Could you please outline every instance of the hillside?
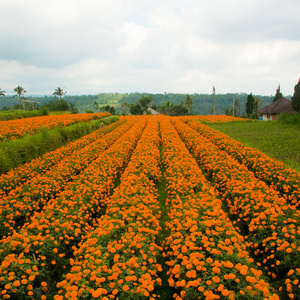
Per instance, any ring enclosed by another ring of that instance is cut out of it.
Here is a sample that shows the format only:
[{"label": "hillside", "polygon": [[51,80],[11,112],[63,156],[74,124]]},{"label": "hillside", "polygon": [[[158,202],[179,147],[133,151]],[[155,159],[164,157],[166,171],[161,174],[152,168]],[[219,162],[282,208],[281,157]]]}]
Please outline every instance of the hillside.
[{"label": "hillside", "polygon": [[[121,113],[121,109],[122,103],[133,104],[137,103],[142,96],[150,95],[147,93],[136,93],[100,93],[96,95],[81,95],[65,96],[64,99],[70,103],[74,103],[80,113],[86,112],[88,110],[95,111],[94,105],[95,100],[99,106],[108,105],[116,107],[116,113]],[[194,93],[192,95],[194,103],[192,110],[192,114],[205,115],[211,114],[214,106],[213,99],[211,94],[200,94]],[[164,94],[151,94],[156,106],[160,106],[169,101],[176,105],[180,104],[184,100],[185,94],[166,93]],[[216,114],[224,114],[225,110],[232,106],[233,94],[228,93],[226,94],[217,94],[215,100],[216,110]],[[12,107],[18,103],[18,99],[10,96],[0,97],[0,110],[4,107]],[[245,110],[245,104],[247,100],[247,93],[240,93],[235,95],[235,99],[239,100],[240,106],[237,112],[239,116],[244,114]],[[53,99],[53,96],[37,96],[39,97],[30,96],[25,99],[37,101],[41,105],[46,103]],[[269,104],[273,101],[274,96],[269,96],[253,95],[255,98],[258,97],[261,103],[260,107],[263,107]]]}]

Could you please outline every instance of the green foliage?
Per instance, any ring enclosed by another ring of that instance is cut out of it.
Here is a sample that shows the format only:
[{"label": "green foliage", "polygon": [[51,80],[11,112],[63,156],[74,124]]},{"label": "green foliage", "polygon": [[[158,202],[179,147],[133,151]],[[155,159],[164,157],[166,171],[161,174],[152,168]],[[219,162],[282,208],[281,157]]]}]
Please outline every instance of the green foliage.
[{"label": "green foliage", "polygon": [[280,91],[280,84],[276,90],[276,93],[274,98],[273,101],[274,102],[278,100],[283,97],[282,93]]},{"label": "green foliage", "polygon": [[125,113],[126,107],[130,106],[129,107],[129,110],[132,115],[141,115],[144,113],[150,114],[149,113],[148,108],[153,101],[152,96],[153,95],[143,95],[138,101],[136,104],[129,104],[129,105],[126,103],[123,104],[123,113]]},{"label": "green foliage", "polygon": [[108,112],[112,115],[115,115],[116,113],[115,108],[113,106],[108,105],[100,107],[100,111],[104,112]]},{"label": "green foliage", "polygon": [[296,113],[298,114],[293,114],[283,113],[278,116],[278,122],[285,124],[294,125],[300,126],[300,112]]},{"label": "green foliage", "polygon": [[190,114],[188,108],[184,105],[182,104],[178,104],[180,105],[175,105],[172,110],[172,114],[170,115],[177,116],[182,116]]},{"label": "green foliage", "polygon": [[[63,98],[68,103],[74,103],[79,113],[83,113],[87,110],[99,111],[99,108],[95,107],[95,101],[99,106],[108,105],[112,106],[116,109],[116,114],[128,114],[130,109],[130,105],[138,103],[143,96],[148,97],[149,93],[139,93],[125,93],[121,94],[117,93],[103,93],[95,95],[87,95],[69,96],[65,95]],[[195,93],[190,95],[193,97],[193,102],[192,113],[195,115],[207,115],[212,113],[213,103],[211,94],[201,94]],[[154,109],[160,111],[159,107],[162,107],[164,103],[170,102],[174,105],[180,105],[187,94],[165,93],[160,94],[151,94],[153,100],[150,106]],[[232,93],[228,93],[226,94],[216,94],[216,114],[223,114],[226,108],[232,105]],[[4,106],[8,107],[12,107],[18,103],[18,99],[6,95],[5,97],[0,97],[0,109]],[[25,97],[31,101],[36,101],[39,103],[39,107],[42,107],[50,101],[57,99],[53,96],[43,96],[39,97]],[[245,113],[245,105],[247,98],[247,94],[243,93],[236,94],[240,102],[240,106],[237,113],[239,117]],[[261,106],[265,106],[272,103],[274,96],[259,96],[261,102]],[[156,108],[153,107],[155,104]]]},{"label": "green foliage", "polygon": [[161,112],[171,116],[181,116],[188,115],[189,113],[188,108],[185,104],[181,103],[178,105],[173,105],[175,104],[170,101],[166,101],[168,102],[164,102],[161,106],[158,107],[159,112]]},{"label": "green foliage", "polygon": [[187,107],[188,112],[189,116],[191,114],[191,110],[193,105],[193,97],[191,95],[187,94],[184,98],[186,107]]},{"label": "green foliage", "polygon": [[133,103],[130,107],[130,113],[133,115],[141,115],[143,114],[143,110],[140,104],[138,103],[134,105]]},{"label": "green foliage", "polygon": [[79,123],[66,127],[58,128],[51,130],[45,130],[37,134],[26,136],[22,138],[13,140],[0,142],[0,174],[5,173],[21,164],[28,162],[33,159],[43,155],[47,152],[52,151],[68,143],[94,131],[100,128],[102,122],[106,125],[116,122],[119,118],[116,116],[110,116],[102,119],[93,120],[87,123]]},{"label": "green foliage", "polygon": [[46,103],[45,102],[42,106],[42,109],[46,109],[50,111],[70,111],[72,115],[73,114],[77,114],[78,113],[78,109],[73,102],[68,103],[65,99],[62,98],[66,93],[62,88],[58,87],[52,95],[56,96],[55,97],[51,99]]},{"label": "green foliage", "polygon": [[158,109],[156,104],[152,104],[151,107],[152,109],[157,110]]},{"label": "green foliage", "polygon": [[74,104],[73,103],[69,103],[64,99],[60,98],[62,99],[55,99],[51,100],[47,103],[42,105],[42,109],[46,109],[49,111],[71,111],[71,113],[78,113],[78,111]]},{"label": "green foliage", "polygon": [[44,116],[49,115],[48,110],[45,108],[43,108],[42,111],[42,115]]},{"label": "green foliage", "polygon": [[167,111],[172,112],[172,111],[174,107],[174,103],[173,103],[170,101],[165,101],[167,102],[163,102],[162,105],[158,106],[159,111],[162,112]]},{"label": "green foliage", "polygon": [[74,103],[70,103],[69,105],[69,109],[72,115],[73,114],[77,114],[78,113],[78,109],[75,107]]},{"label": "green foliage", "polygon": [[275,121],[261,122],[263,121],[250,121],[248,122],[239,122],[217,123],[207,123],[207,125],[224,133],[249,147],[255,148],[273,158],[283,162],[287,165],[299,172],[300,170],[300,143],[298,142],[300,139],[300,132],[298,127],[285,124],[281,122]]},{"label": "green foliage", "polygon": [[67,93],[65,92],[67,91],[62,90],[64,89],[59,87],[58,88],[57,87],[52,95],[57,96],[60,98]]},{"label": "green foliage", "polygon": [[295,85],[294,89],[294,93],[292,97],[292,106],[295,111],[300,112],[300,79],[299,82]]},{"label": "green foliage", "polygon": [[240,102],[235,96],[234,98],[234,103],[233,105],[235,106],[231,106],[225,109],[224,113],[226,114],[224,115],[236,116],[236,117],[240,115],[239,113],[240,109]]},{"label": "green foliage", "polygon": [[246,113],[250,115],[251,114],[253,114],[254,108],[255,99],[254,98],[251,92],[247,97],[246,108]]},{"label": "green foliage", "polygon": [[0,112],[0,121],[4,121],[16,119],[26,118],[40,116],[49,114],[46,112],[48,111],[40,110],[31,111],[19,110],[11,110],[9,111],[7,110]]},{"label": "green foliage", "polygon": [[152,95],[145,96],[143,95],[141,99],[140,98],[139,103],[143,111],[144,111],[149,107],[153,100],[152,97]]},{"label": "green foliage", "polygon": [[15,92],[18,94],[13,97],[18,96],[19,100],[19,109],[21,109],[21,103],[22,99],[26,99],[22,96],[28,91],[25,91],[25,89],[19,85],[15,88],[14,87],[14,92]]}]

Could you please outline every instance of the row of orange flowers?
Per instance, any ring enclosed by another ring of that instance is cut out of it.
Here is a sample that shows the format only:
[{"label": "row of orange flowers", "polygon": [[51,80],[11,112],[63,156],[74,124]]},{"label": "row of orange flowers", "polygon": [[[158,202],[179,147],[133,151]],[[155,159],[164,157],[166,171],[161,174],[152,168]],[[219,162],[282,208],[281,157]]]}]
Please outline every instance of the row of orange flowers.
[{"label": "row of orange flowers", "polygon": [[[286,276],[284,286],[290,298],[299,298],[298,288],[299,268],[285,269],[287,261],[278,260],[276,248],[282,248],[287,253],[299,251],[297,243],[291,244],[286,242],[298,238],[297,217],[289,206],[285,205],[285,199],[278,197],[278,193],[257,180],[244,166],[240,165],[229,156],[217,156],[219,149],[212,146],[179,120],[173,119],[176,128],[192,151],[196,149],[202,161],[221,193],[227,192],[223,199],[237,205],[237,209],[230,207],[232,215],[239,214],[236,218],[246,222],[249,235],[247,243],[237,232],[221,208],[222,204],[217,198],[217,194],[210,186],[169,122],[170,117],[153,117],[131,117],[133,123],[139,122],[118,140],[105,152],[100,152],[96,142],[88,151],[96,151],[99,156],[90,166],[64,186],[64,190],[44,205],[41,211],[36,211],[24,226],[0,241],[0,296],[7,299],[90,299],[94,298],[109,299],[154,299],[158,297],[156,290],[161,283],[159,276],[162,269],[157,260],[163,250],[154,243],[161,229],[159,222],[160,214],[155,183],[161,179],[158,144],[163,143],[163,161],[166,167],[166,175],[168,196],[166,204],[171,221],[167,224],[171,232],[163,247],[169,270],[169,285],[176,290],[175,299],[239,299],[279,299],[272,292],[261,273],[253,264],[245,247],[253,248],[261,263],[272,276]],[[257,189],[259,198],[269,191],[270,197],[258,204],[259,210],[251,207],[258,203],[251,193],[250,201],[239,203],[251,188]],[[238,177],[240,185],[247,184],[241,193],[237,186],[230,187]],[[281,226],[284,236],[273,227],[274,220]],[[275,199],[275,210],[270,210],[268,204]],[[65,278],[56,287],[56,280],[60,280],[64,273]],[[210,159],[215,153],[214,160],[220,159],[221,165]],[[126,172],[120,175],[130,159]],[[276,261],[276,273],[271,265]],[[253,185],[248,185],[252,179],[256,180]],[[160,126],[162,139],[158,138]],[[202,141],[208,149],[201,148]],[[121,185],[116,186],[119,176]],[[289,215],[280,214],[280,209]],[[243,209],[243,203],[250,206]]]},{"label": "row of orange flowers", "polygon": [[64,280],[56,285],[61,289],[54,299],[152,299],[156,298],[155,288],[162,282],[157,273],[162,269],[157,260],[157,254],[160,248],[154,243],[160,229],[159,218],[160,214],[154,181],[159,181],[161,174],[159,166],[160,160],[158,130],[158,123],[156,119],[149,118],[148,124],[144,131],[127,167],[121,177],[121,182],[107,202],[106,214],[99,219],[95,230],[86,236],[79,249],[75,251],[75,257],[71,271],[66,275]]},{"label": "row of orange flowers", "polygon": [[169,268],[169,284],[177,289],[176,299],[267,299],[280,299],[277,295],[273,293],[261,271],[257,269],[246,249],[243,237],[238,234],[222,208],[222,202],[218,199],[217,194],[205,178],[198,166],[196,161],[191,155],[168,120],[164,120],[161,125],[163,152],[163,161],[166,167],[167,189],[168,194],[167,201],[167,210],[171,220],[168,224],[171,234],[166,240],[164,248],[167,250],[165,254]]},{"label": "row of orange flowers", "polygon": [[272,187],[280,192],[282,196],[286,198],[289,202],[297,207],[300,205],[300,174],[291,169],[286,167],[283,163],[271,158],[257,150],[246,146],[242,143],[238,142],[224,134],[220,132],[210,128],[207,126],[194,121],[190,121],[189,126],[204,136],[209,139],[221,149],[225,151],[241,163],[247,166],[249,170],[253,171],[256,177],[262,180]]},{"label": "row of orange flowers", "polygon": [[127,121],[125,119],[121,120],[104,127],[65,145],[53,151],[45,153],[44,155],[35,159],[12,170],[7,173],[0,176],[0,196],[8,193],[12,190],[23,185],[26,181],[30,180],[39,174],[43,174],[49,170],[54,167],[61,161],[69,156],[74,152],[82,149],[93,142],[103,137],[104,135],[109,133],[122,124]]},{"label": "row of orange flowers", "polygon": [[56,282],[70,267],[69,259],[73,257],[73,252],[81,241],[84,235],[90,231],[96,223],[96,219],[104,212],[110,193],[114,189],[116,181],[125,167],[146,123],[144,120],[139,123],[137,123],[132,127],[108,149],[102,152],[97,152],[98,158],[92,162],[88,168],[75,179],[59,196],[47,203],[42,212],[35,212],[28,222],[18,231],[0,241],[0,258],[1,262],[0,273],[0,293],[4,299],[46,299],[46,295],[54,293]]},{"label": "row of orange flowers", "polygon": [[[99,155],[103,151],[108,148],[123,134],[134,124],[128,122],[109,133],[99,143],[99,140],[95,140],[84,147],[80,149],[75,150],[50,168],[46,167],[47,171],[41,174],[32,172],[36,176],[27,180],[23,185],[19,185],[8,193],[0,196],[0,236],[2,237],[7,234],[10,234],[25,223],[35,211],[40,212],[50,200],[55,198],[62,191],[66,189],[69,184],[77,178],[79,174],[85,170]],[[59,150],[54,153],[61,153]],[[14,183],[14,178],[12,178]]]},{"label": "row of orange flowers", "polygon": [[251,171],[214,145],[208,140],[202,136],[178,119],[174,119],[174,124],[180,135],[199,163],[214,182],[215,186],[219,191],[223,199],[227,204],[232,218],[234,218],[241,229],[247,240],[247,245],[257,257],[258,261],[266,270],[271,279],[277,283],[280,291],[282,290],[292,298],[300,297],[300,286],[298,282],[300,271],[299,267],[300,263],[300,242],[299,212],[295,207],[288,204],[284,198],[279,196],[279,193],[269,187],[263,182],[257,179]]},{"label": "row of orange flowers", "polygon": [[226,115],[194,115],[196,116],[188,117],[184,117],[187,119],[192,119],[199,120],[199,121],[211,123],[216,122],[226,122],[245,121],[249,121],[249,119],[248,119],[237,117]]},{"label": "row of orange flowers", "polygon": [[85,122],[96,119],[100,119],[110,115],[110,113],[100,113],[90,114],[87,113],[83,114],[68,114],[62,115],[42,116],[38,117],[26,118],[19,119],[6,121],[0,121],[0,136],[4,139],[9,140],[19,138],[25,135],[37,133],[43,130],[47,130],[52,129],[58,127],[65,127],[76,123]]}]

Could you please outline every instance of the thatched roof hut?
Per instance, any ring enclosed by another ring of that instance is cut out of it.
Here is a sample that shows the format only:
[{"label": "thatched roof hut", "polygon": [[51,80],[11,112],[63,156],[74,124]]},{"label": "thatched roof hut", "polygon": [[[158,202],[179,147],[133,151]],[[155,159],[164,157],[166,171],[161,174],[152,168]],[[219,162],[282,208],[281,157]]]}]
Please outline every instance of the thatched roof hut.
[{"label": "thatched roof hut", "polygon": [[258,112],[262,117],[263,120],[276,120],[278,115],[281,113],[296,113],[292,106],[291,101],[283,97],[259,110],[258,111]]}]

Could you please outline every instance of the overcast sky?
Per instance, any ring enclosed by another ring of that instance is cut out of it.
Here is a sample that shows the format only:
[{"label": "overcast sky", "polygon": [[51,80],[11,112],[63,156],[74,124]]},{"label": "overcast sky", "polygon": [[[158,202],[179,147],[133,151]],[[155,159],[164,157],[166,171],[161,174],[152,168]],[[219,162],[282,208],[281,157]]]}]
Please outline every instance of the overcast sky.
[{"label": "overcast sky", "polygon": [[212,85],[216,85],[216,93],[250,93],[264,95],[274,95],[279,84],[284,95],[292,95],[300,74],[300,0],[135,0],[0,0],[0,35],[1,39],[0,54],[0,88],[8,94],[14,94],[13,89],[20,84],[31,95],[38,94],[51,95],[58,86],[64,88],[68,95],[96,94],[105,92],[188,93],[212,93]]}]

